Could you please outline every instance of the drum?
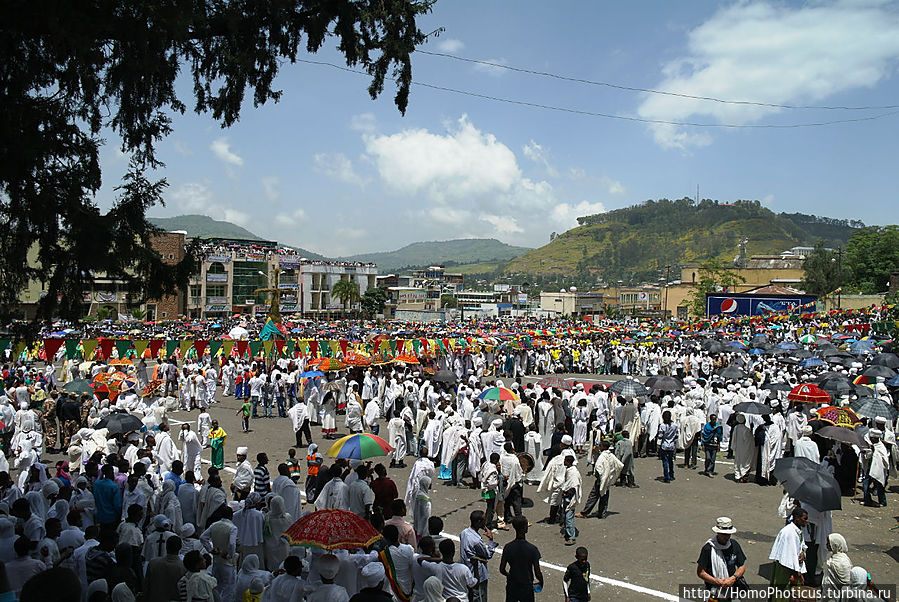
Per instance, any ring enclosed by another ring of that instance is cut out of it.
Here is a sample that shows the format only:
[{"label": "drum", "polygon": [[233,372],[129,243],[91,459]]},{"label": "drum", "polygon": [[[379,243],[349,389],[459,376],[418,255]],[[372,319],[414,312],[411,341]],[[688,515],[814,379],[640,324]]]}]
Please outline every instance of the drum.
[{"label": "drum", "polygon": [[535,460],[532,455],[526,452],[522,452],[517,454],[522,470],[525,475],[529,473],[534,469],[535,465]]}]

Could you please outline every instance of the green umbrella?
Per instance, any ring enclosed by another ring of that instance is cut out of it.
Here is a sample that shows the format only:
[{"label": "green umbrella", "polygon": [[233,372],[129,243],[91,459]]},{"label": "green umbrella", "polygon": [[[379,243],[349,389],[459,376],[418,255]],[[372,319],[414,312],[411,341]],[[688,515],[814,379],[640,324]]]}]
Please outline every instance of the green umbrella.
[{"label": "green umbrella", "polygon": [[62,391],[74,394],[89,394],[93,393],[93,389],[90,385],[90,381],[86,379],[77,379],[72,381],[71,381],[62,386]]}]

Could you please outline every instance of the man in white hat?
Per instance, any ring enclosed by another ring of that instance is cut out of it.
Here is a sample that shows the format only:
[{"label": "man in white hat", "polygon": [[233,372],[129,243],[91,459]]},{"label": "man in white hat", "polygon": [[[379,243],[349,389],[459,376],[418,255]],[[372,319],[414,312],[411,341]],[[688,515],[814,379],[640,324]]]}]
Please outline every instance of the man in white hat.
[{"label": "man in white hat", "polygon": [[[866,451],[865,455],[869,457],[868,473],[863,483],[864,505],[874,507],[887,505],[885,491],[889,469],[889,455],[882,440],[883,432],[878,429],[870,429],[867,434],[868,438],[871,443],[871,449]],[[878,498],[878,504],[873,501],[874,492]]]},{"label": "man in white hat", "polygon": [[352,597],[353,602],[393,602],[393,597],[382,589],[383,584],[386,578],[386,573],[382,563],[376,561],[364,566],[361,571],[360,578],[361,589],[357,594]]},{"label": "man in white hat", "polygon": [[712,531],[716,534],[703,545],[697,564],[697,576],[701,579],[721,597],[727,597],[725,590],[734,586],[738,579],[742,579],[745,572],[746,557],[737,541],[732,539],[732,534],[737,531],[729,517],[718,517]]},{"label": "man in white hat", "polygon": [[818,447],[810,437],[813,432],[812,427],[807,424],[800,427],[801,436],[795,441],[794,450],[794,457],[805,457],[812,461],[816,464],[820,463],[820,453]]},{"label": "man in white hat", "polygon": [[317,558],[318,572],[321,579],[321,584],[316,585],[314,591],[306,596],[306,602],[348,602],[349,596],[345,588],[340,585],[335,584],[334,580],[340,568],[340,560],[333,554],[326,554]]},{"label": "man in white hat", "polygon": [[239,446],[236,451],[236,455],[238,464],[234,479],[231,485],[231,489],[234,500],[241,501],[245,499],[249,493],[254,481],[254,475],[252,466],[247,459],[249,449],[245,446]]},{"label": "man in white hat", "polygon": [[564,457],[569,456],[576,457],[571,447],[573,441],[571,436],[566,434],[562,438],[560,444],[561,452],[550,460],[544,468],[544,474],[537,491],[540,492],[545,490],[549,492],[550,514],[543,521],[551,524],[561,520],[560,507],[563,492],[562,488],[565,478],[565,472]]}]

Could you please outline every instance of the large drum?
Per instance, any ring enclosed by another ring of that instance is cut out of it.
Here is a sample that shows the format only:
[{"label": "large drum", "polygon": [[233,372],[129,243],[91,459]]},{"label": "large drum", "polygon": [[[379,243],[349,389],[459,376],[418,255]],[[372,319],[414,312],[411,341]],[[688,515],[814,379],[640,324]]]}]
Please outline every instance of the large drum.
[{"label": "large drum", "polygon": [[530,454],[526,452],[521,452],[517,454],[523,474],[527,475],[529,473],[534,469],[535,465],[535,461],[534,457]]}]

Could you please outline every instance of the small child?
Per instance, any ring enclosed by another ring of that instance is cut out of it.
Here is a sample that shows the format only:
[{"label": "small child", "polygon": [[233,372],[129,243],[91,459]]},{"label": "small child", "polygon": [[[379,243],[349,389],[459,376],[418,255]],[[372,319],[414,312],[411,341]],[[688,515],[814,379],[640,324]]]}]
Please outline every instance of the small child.
[{"label": "small child", "polygon": [[301,476],[301,467],[299,462],[296,458],[296,453],[295,449],[291,447],[292,448],[288,448],[288,458],[285,464],[287,464],[289,472],[289,476],[294,483],[298,482]]},{"label": "small child", "polygon": [[581,546],[576,548],[575,553],[575,562],[571,563],[567,568],[563,578],[563,587],[565,598],[565,602],[587,602],[591,598],[589,585],[590,579],[590,565],[588,561],[588,550]]},{"label": "small child", "polygon": [[241,406],[238,410],[235,415],[242,415],[242,421],[243,429],[244,433],[250,433],[249,425],[249,421],[252,410],[252,404],[249,400],[245,400]]}]

